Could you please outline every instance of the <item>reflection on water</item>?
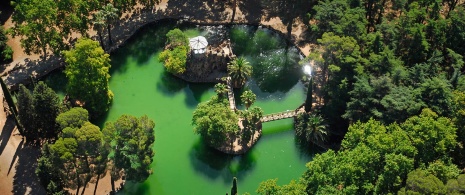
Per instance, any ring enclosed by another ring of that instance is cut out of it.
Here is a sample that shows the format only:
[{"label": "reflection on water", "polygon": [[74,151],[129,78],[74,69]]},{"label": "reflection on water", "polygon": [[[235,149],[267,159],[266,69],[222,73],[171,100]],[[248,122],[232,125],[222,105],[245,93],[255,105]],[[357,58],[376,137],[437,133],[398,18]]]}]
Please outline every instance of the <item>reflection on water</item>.
[{"label": "reflection on water", "polygon": [[[299,64],[298,64],[301,58],[296,48],[287,44],[285,40],[281,38],[275,33],[265,28],[261,28],[244,26],[235,26],[231,31],[230,36],[233,43],[233,48],[236,55],[244,55],[253,67],[253,78],[260,90],[260,91],[269,93],[280,92],[287,92],[298,82],[302,75]],[[261,93],[256,95],[260,98]]]},{"label": "reflection on water", "polygon": [[193,145],[190,153],[191,163],[195,170],[212,179],[215,179],[219,177],[226,183],[229,183],[234,176],[242,178],[250,171],[256,166],[256,160],[252,150],[243,155],[236,156],[225,154],[209,147],[199,138]]}]

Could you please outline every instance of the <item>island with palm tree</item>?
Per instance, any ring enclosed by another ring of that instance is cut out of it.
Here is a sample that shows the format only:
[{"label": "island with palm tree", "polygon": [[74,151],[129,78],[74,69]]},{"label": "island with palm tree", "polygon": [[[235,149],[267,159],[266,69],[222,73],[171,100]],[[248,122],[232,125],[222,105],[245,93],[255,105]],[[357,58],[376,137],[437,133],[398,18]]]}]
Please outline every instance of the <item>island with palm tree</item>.
[{"label": "island with palm tree", "polygon": [[[288,118],[294,118],[296,128],[296,137],[304,143],[313,143],[323,148],[326,135],[326,126],[322,117],[312,113],[312,79],[310,79],[306,102],[296,109],[265,115],[261,108],[253,105],[256,100],[256,95],[249,89],[240,90],[246,86],[247,81],[252,75],[253,68],[245,57],[236,57],[233,53],[229,40],[219,41],[220,44],[214,43],[205,48],[201,48],[197,45],[193,46],[187,36],[179,28],[167,32],[167,42],[164,50],[159,57],[159,61],[163,62],[167,71],[180,78],[189,82],[207,82],[216,83],[215,88],[216,94],[207,101],[199,104],[193,114],[192,123],[195,133],[200,135],[205,143],[222,152],[229,154],[245,154],[258,141],[262,134],[262,123]],[[237,108],[234,93],[235,88],[236,92],[243,91],[239,98],[246,108],[242,110]]]}]

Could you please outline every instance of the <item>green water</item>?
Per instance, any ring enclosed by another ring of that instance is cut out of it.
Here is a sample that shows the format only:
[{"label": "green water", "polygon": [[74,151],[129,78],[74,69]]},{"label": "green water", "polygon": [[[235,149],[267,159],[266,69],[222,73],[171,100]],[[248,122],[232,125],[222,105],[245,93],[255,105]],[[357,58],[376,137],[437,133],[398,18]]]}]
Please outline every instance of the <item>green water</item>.
[{"label": "green water", "polygon": [[[111,55],[112,61],[110,88],[114,94],[113,103],[108,113],[99,122],[101,127],[107,121],[113,121],[123,114],[128,114],[136,116],[147,115],[155,121],[155,157],[152,165],[154,172],[145,182],[136,184],[128,182],[122,194],[222,194],[229,193],[232,182],[232,177],[238,177],[238,189],[240,194],[247,192],[254,194],[260,182],[268,179],[279,178],[278,184],[286,184],[292,179],[297,179],[305,171],[305,163],[311,160],[312,154],[302,151],[295,145],[292,118],[263,124],[263,135],[254,148],[244,155],[240,156],[232,156],[223,154],[205,146],[198,135],[194,134],[191,124],[192,113],[198,103],[208,100],[214,93],[212,84],[189,84],[170,75],[165,72],[162,64],[156,59],[164,44],[164,36],[173,26],[169,24],[157,24],[144,28],[138,33],[124,46]],[[254,78],[246,85],[257,94],[257,101],[255,105],[262,107],[265,113],[278,112],[297,108],[304,100],[302,85],[297,78],[285,78],[289,75],[275,76],[275,86],[281,86],[281,89],[269,90],[270,86],[264,88]],[[194,36],[200,32],[192,28],[188,31],[190,36]],[[247,58],[253,60],[255,59],[249,54]],[[251,44],[248,40],[242,44]]]}]

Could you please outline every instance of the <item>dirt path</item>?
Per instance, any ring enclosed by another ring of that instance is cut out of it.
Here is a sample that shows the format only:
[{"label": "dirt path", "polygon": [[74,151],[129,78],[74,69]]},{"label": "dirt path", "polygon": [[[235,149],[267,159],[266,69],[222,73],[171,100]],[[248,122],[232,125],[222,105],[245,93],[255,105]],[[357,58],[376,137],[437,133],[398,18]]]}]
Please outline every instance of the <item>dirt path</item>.
[{"label": "dirt path", "polygon": [[[6,117],[5,113],[1,109],[0,114],[0,194],[4,195],[11,194],[45,194],[44,188],[39,184],[34,172],[39,154],[39,149],[32,146],[24,145],[22,138],[17,131],[13,120]],[[107,51],[112,51],[116,49],[135,33],[138,29],[146,24],[165,18],[183,18],[191,22],[207,24],[227,24],[231,21],[232,9],[227,6],[222,5],[207,5],[201,1],[188,1],[188,4],[183,0],[162,0],[158,5],[153,8],[148,8],[144,9],[140,6],[136,6],[133,12],[123,14],[122,18],[126,18],[112,30],[113,40],[115,43],[111,48],[106,41],[105,47]],[[29,81],[31,76],[38,77],[48,74],[52,70],[63,65],[63,60],[56,56],[49,56],[48,60],[44,62],[40,61],[40,56],[36,54],[32,55],[28,55],[24,53],[20,44],[20,37],[10,38],[7,43],[14,50],[13,60],[1,74],[6,83],[14,89],[20,83],[25,83]],[[286,34],[287,28],[279,17],[266,18],[262,15],[263,11],[257,9],[253,6],[247,7],[247,10],[240,10],[238,5],[234,22],[241,24],[261,24],[270,27],[283,34]],[[297,18],[292,25],[292,42],[294,42],[306,57],[309,52],[310,44],[304,44],[305,36],[301,36],[305,33],[306,28],[301,19]],[[98,194],[105,194],[109,193],[111,188],[110,179],[108,175],[100,179],[97,190]],[[94,190],[95,184],[89,184],[85,190],[85,194],[93,194]],[[14,25],[10,17],[4,26],[6,29],[10,28]],[[89,34],[96,40],[96,31],[89,30]],[[0,109],[3,108],[3,103],[0,103]],[[105,33],[103,37],[107,40],[107,35]],[[194,7],[199,9],[190,9]]]}]

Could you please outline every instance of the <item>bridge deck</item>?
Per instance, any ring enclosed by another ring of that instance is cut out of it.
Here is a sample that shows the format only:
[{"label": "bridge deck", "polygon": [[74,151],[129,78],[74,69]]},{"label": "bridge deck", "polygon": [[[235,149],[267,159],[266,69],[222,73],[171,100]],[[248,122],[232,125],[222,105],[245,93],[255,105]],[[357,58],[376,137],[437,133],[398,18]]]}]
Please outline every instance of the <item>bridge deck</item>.
[{"label": "bridge deck", "polygon": [[262,123],[267,122],[278,120],[282,119],[291,118],[297,115],[297,111],[293,110],[291,111],[287,111],[278,113],[274,113],[266,115],[261,118],[261,121]]},{"label": "bridge deck", "polygon": [[229,103],[230,105],[230,109],[234,111],[236,108],[235,100],[232,86],[231,82],[231,78],[229,77],[227,77],[228,94]]}]

